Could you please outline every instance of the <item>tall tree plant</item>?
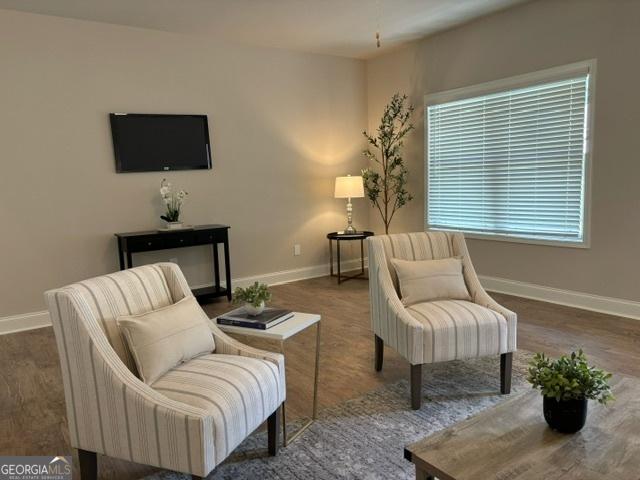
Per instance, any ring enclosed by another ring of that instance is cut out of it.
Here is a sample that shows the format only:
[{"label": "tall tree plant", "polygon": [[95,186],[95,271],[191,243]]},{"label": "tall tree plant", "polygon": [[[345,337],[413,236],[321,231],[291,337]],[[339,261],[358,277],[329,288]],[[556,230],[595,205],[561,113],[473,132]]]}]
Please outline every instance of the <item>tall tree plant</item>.
[{"label": "tall tree plant", "polygon": [[[364,156],[375,163],[374,168],[365,168],[362,173],[366,195],[379,212],[385,227],[385,233],[389,234],[389,227],[396,212],[414,198],[406,189],[408,172],[401,154],[404,138],[414,127],[410,120],[415,108],[408,103],[408,96],[396,92],[391,99],[390,103],[385,106],[381,120],[375,136],[366,131],[362,132],[370,146],[362,152]],[[377,150],[376,154],[372,149]]]}]

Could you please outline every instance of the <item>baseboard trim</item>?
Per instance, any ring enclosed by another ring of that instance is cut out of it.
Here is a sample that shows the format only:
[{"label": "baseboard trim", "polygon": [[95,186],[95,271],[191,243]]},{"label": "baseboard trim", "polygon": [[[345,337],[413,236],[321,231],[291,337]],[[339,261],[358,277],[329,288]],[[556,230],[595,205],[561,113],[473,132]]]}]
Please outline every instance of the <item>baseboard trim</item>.
[{"label": "baseboard trim", "polygon": [[530,283],[489,276],[479,276],[481,282],[485,289],[492,292],[500,293],[552,303],[617,316],[640,320],[640,302],[579,292],[548,287]]},{"label": "baseboard trim", "polygon": [[[245,287],[250,285],[257,281],[271,286],[283,284],[301,280],[315,278],[329,275],[330,271],[330,265],[326,264],[293,269],[267,273],[244,277],[234,278],[232,281],[234,287]],[[361,268],[360,258],[341,262],[342,271],[346,273]],[[192,286],[192,288],[198,288],[212,286],[210,285],[202,285]],[[365,257],[365,268],[368,263]],[[226,286],[224,281],[221,283]]]},{"label": "baseboard trim", "polygon": [[[252,284],[256,281],[270,285],[278,285],[306,279],[315,278],[329,275],[329,265],[326,264],[268,273],[245,277],[240,277],[232,280],[234,286],[246,287]],[[51,322],[47,311],[40,311],[14,315],[5,317],[0,317],[0,335],[15,333],[40,328],[51,326]],[[360,260],[356,259],[342,262],[342,268],[346,272],[360,268]],[[199,288],[211,285],[192,285],[192,288]]]},{"label": "baseboard trim", "polygon": [[[596,295],[544,286],[525,282],[496,277],[480,275],[480,279],[483,286],[489,291],[542,301],[617,316],[640,320],[640,302]],[[245,287],[257,281],[271,285],[276,285],[329,275],[329,265],[317,265],[313,266],[237,278],[233,280],[234,286]],[[37,311],[0,318],[0,335],[20,332],[50,326],[51,322],[47,311]],[[343,268],[345,272],[359,269],[360,265],[359,259],[343,262]],[[208,285],[197,285],[193,288],[203,287]]]},{"label": "baseboard trim", "polygon": [[30,312],[30,313],[14,315],[0,318],[0,335],[13,333],[40,328],[46,327],[51,325],[48,311],[40,311],[38,312]]}]

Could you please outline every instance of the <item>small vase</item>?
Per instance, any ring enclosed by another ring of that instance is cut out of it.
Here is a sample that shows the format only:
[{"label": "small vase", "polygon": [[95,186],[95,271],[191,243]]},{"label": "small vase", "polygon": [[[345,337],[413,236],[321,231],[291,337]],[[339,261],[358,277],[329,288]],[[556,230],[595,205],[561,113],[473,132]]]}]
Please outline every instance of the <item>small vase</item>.
[{"label": "small vase", "polygon": [[545,396],[543,400],[543,410],[545,420],[552,429],[562,433],[574,433],[582,429],[586,422],[588,403],[587,399],[559,401],[552,397]]},{"label": "small vase", "polygon": [[167,225],[167,229],[172,230],[177,229],[181,229],[184,227],[183,222],[177,221],[173,222],[167,222],[166,227]]},{"label": "small vase", "polygon": [[256,307],[252,304],[248,302],[244,303],[244,308],[247,313],[252,316],[256,316],[260,314],[264,311],[265,307],[265,303],[263,300],[258,307]]}]

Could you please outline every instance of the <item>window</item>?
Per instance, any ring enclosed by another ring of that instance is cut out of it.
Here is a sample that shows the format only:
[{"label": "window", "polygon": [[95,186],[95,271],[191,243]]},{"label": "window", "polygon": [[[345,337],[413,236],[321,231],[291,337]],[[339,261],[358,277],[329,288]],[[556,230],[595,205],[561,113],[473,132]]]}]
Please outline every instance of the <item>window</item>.
[{"label": "window", "polygon": [[589,103],[593,62],[585,63],[426,97],[426,164],[427,180],[426,213],[427,227],[432,229],[459,230],[484,237],[580,246],[586,246],[586,201]]}]

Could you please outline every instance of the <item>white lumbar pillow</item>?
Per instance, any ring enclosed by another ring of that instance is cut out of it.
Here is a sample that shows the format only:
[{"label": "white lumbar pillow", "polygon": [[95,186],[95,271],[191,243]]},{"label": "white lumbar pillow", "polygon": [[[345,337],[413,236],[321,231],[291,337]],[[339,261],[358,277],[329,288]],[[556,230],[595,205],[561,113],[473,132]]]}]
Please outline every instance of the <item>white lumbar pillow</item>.
[{"label": "white lumbar pillow", "polygon": [[421,260],[415,261],[396,259],[391,260],[398,277],[402,302],[406,307],[418,303],[444,299],[471,300],[464,280],[462,262],[457,256],[445,259],[431,260]]},{"label": "white lumbar pillow", "polygon": [[117,317],[117,323],[124,335],[137,367],[139,376],[146,384],[151,384],[161,376],[178,365],[200,355],[211,353],[216,349],[213,336],[208,324],[209,318],[199,305],[194,296],[188,296],[174,304],[143,314]]}]

